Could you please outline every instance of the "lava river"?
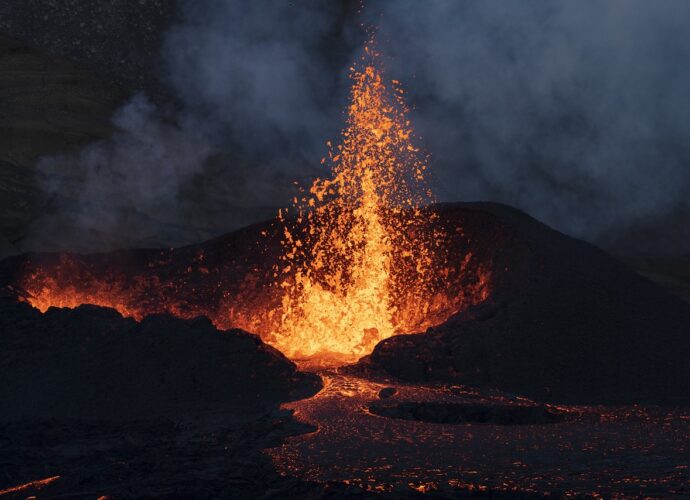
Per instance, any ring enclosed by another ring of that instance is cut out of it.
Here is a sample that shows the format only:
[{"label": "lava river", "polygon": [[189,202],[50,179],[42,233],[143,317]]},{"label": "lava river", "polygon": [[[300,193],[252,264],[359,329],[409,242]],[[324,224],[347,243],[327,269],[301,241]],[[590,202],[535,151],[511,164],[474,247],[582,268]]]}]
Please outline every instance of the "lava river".
[{"label": "lava river", "polygon": [[[690,479],[690,410],[629,406],[611,407],[543,406],[523,398],[500,392],[456,386],[406,385],[383,379],[350,375],[343,368],[320,372],[324,388],[313,397],[284,405],[302,422],[315,426],[315,432],[292,437],[281,446],[267,451],[280,474],[318,481],[341,481],[373,491],[485,491],[573,495],[637,495],[641,491],[650,497],[686,492]],[[410,419],[378,415],[394,412],[396,407],[406,409],[400,413]],[[458,408],[468,410],[458,419]]]}]

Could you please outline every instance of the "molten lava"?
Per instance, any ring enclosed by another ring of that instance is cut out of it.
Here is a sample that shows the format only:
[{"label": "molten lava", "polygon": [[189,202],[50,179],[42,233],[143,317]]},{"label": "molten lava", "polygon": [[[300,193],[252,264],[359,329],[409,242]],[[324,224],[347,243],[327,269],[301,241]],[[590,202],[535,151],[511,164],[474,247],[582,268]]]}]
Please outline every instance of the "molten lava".
[{"label": "molten lava", "polygon": [[310,229],[297,238],[286,221],[281,273],[286,277],[281,285],[285,292],[282,302],[282,317],[273,343],[290,357],[301,357],[329,353],[354,359],[371,351],[378,342],[397,333],[418,331],[434,324],[433,314],[440,309],[448,309],[447,299],[434,291],[434,274],[444,262],[441,239],[420,209],[432,201],[431,191],[425,186],[426,159],[412,143],[412,134],[401,90],[394,81],[389,88],[384,81],[373,42],[368,42],[360,66],[351,68],[352,89],[346,127],[342,133],[342,142],[334,149],[329,142],[332,173],[331,179],[317,179],[303,196],[294,200],[297,224],[305,224]]},{"label": "molten lava", "polygon": [[170,313],[183,318],[206,316],[220,329],[235,327],[258,333],[262,339],[297,361],[309,358],[312,364],[339,364],[352,361],[370,352],[378,342],[395,334],[419,332],[444,321],[457,312],[485,300],[489,294],[490,250],[482,249],[483,255],[475,255],[458,221],[441,220],[426,182],[426,156],[415,146],[402,91],[397,82],[385,82],[380,67],[380,57],[371,41],[366,44],[361,61],[351,69],[352,87],[346,125],[339,146],[329,145],[329,178],[315,180],[309,189],[302,189],[288,210],[280,211],[277,221],[230,234],[228,245],[216,240],[194,247],[156,251],[137,251],[85,256],[67,254],[26,257],[16,294],[43,312],[52,306],[73,308],[85,303],[115,308],[122,314],[139,320],[150,313]]}]

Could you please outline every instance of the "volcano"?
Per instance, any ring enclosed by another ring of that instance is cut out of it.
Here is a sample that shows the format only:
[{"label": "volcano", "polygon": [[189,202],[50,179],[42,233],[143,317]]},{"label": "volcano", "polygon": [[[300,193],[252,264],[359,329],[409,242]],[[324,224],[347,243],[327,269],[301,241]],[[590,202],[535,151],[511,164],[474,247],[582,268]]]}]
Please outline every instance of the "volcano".
[{"label": "volcano", "polygon": [[[683,463],[690,370],[686,362],[690,307],[589,244],[570,238],[505,205],[456,203],[430,206],[433,221],[451,236],[447,254],[455,265],[449,290],[465,307],[423,333],[393,335],[377,344],[355,364],[307,375],[261,337],[220,326],[222,311],[244,312],[271,299],[273,264],[283,255],[277,221],[258,224],[198,245],[174,249],[125,250],[96,254],[25,254],[0,261],[3,296],[0,300],[0,398],[3,402],[0,436],[13,436],[20,457],[37,432],[51,443],[51,468],[40,465],[45,458],[25,457],[26,470],[11,468],[15,483],[35,481],[38,468],[52,477],[66,473],[77,483],[51,482],[51,492],[82,490],[94,473],[105,478],[98,491],[123,493],[130,483],[159,492],[158,480],[173,481],[176,491],[198,492],[198,475],[171,462],[152,476],[129,476],[130,467],[86,454],[77,474],[62,458],[75,438],[107,448],[120,464],[158,463],[162,454],[178,454],[184,441],[183,465],[188,457],[241,482],[214,481],[207,486],[217,493],[254,496],[270,487],[289,497],[309,490],[315,497],[404,488],[431,491],[438,488],[474,492],[592,491],[602,474],[611,480],[610,492],[635,493],[642,481],[651,484],[659,470],[669,471],[649,492],[681,491],[688,478]],[[508,446],[515,457],[527,446],[539,475],[498,459]],[[652,445],[660,452],[651,469],[639,467],[640,452]],[[595,469],[564,481],[561,470],[576,463]],[[309,427],[297,427],[290,417],[274,413],[279,403]],[[171,426],[160,418],[182,421],[201,418],[193,428]],[[40,295],[44,288],[25,289],[37,280],[59,295]],[[313,359],[295,359],[302,369],[320,369]],[[619,472],[608,470],[612,455],[625,466]],[[138,444],[122,447],[114,437],[121,435]],[[607,457],[600,465],[591,465],[592,457]],[[638,404],[668,405],[668,410]],[[330,367],[345,361],[329,358]],[[223,425],[206,423],[222,417]]]},{"label": "volcano", "polygon": [[[357,364],[362,369],[377,369],[406,381],[438,381],[495,387],[547,401],[578,403],[686,403],[690,373],[684,355],[689,347],[690,309],[685,303],[657,287],[595,247],[552,230],[523,213],[503,205],[484,203],[480,204],[439,204],[428,208],[438,232],[443,227],[451,267],[446,294],[465,307],[425,332],[391,337],[374,346],[372,353]],[[174,249],[126,250],[97,254],[46,253],[12,257],[0,262],[0,275],[6,295],[45,311],[52,307],[74,307],[91,304],[114,308],[121,314],[139,320],[151,315],[167,313],[182,318],[209,317],[220,330],[235,327],[232,320],[276,304],[280,300],[272,276],[281,255],[280,224],[270,220],[198,245]],[[304,366],[313,366],[313,360],[296,360]],[[36,328],[40,328],[40,316],[35,316]]]},{"label": "volcano", "polygon": [[140,321],[151,315],[168,314],[185,320],[205,316],[219,330],[240,329],[253,333],[304,368],[338,367],[372,354],[359,364],[408,380],[489,385],[543,400],[567,402],[684,402],[689,373],[681,353],[687,352],[690,315],[687,305],[660,290],[590,245],[564,236],[510,207],[488,204],[435,204],[427,182],[428,156],[417,146],[400,82],[386,80],[373,34],[351,72],[352,88],[340,144],[329,146],[329,157],[321,159],[331,176],[315,179],[307,189],[299,186],[290,208],[279,210],[276,218],[203,243],[182,248],[125,250],[102,254],[33,254],[9,259],[0,264],[0,279],[10,296],[46,313],[52,306],[73,308],[86,304],[113,308],[123,316]]}]

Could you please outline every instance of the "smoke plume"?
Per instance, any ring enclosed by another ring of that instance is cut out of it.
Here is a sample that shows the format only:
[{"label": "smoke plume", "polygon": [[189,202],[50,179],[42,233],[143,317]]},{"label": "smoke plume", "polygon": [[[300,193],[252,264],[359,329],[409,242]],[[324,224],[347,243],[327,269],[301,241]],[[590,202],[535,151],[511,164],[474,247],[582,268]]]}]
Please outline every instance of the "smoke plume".
[{"label": "smoke plume", "polygon": [[[538,0],[497,2],[437,0],[423,3],[404,0],[394,4],[381,2],[380,33],[394,74],[408,84],[417,113],[417,126],[432,154],[442,199],[488,199],[511,203],[563,231],[592,240],[610,241],[630,227],[669,223],[672,217],[688,212],[690,198],[690,34],[683,20],[690,16],[690,3],[670,0],[651,2],[640,0],[557,2]],[[690,252],[690,232],[685,233],[674,243]],[[648,242],[628,242],[644,247]]]},{"label": "smoke plume", "polygon": [[[414,125],[429,152],[440,200],[490,200],[510,203],[564,232],[605,244],[624,244],[628,250],[690,251],[690,226],[676,221],[690,213],[690,36],[684,21],[690,17],[690,4],[681,0],[584,0],[576,2],[536,0],[489,2],[478,0],[367,2],[360,13],[347,2],[191,0],[182,3],[182,21],[169,29],[161,55],[164,79],[180,103],[174,115],[163,113],[141,96],[135,97],[113,118],[118,131],[111,140],[89,146],[75,156],[43,160],[40,170],[54,173],[67,162],[85,177],[69,219],[79,227],[106,227],[118,234],[135,225],[142,242],[156,233],[172,244],[209,236],[264,216],[289,201],[293,181],[323,174],[318,163],[325,151],[324,142],[337,136],[347,95],[347,72],[365,35],[359,24],[378,25],[377,40],[387,59],[388,75],[402,82],[413,110]],[[65,198],[66,183],[49,174],[45,189]],[[664,237],[649,240],[650,227]]]}]

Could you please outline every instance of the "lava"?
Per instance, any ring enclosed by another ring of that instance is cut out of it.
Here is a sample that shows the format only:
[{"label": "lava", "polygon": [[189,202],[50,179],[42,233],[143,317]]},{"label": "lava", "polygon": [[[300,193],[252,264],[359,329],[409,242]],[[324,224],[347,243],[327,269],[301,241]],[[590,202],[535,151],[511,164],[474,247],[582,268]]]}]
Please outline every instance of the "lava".
[{"label": "lava", "polygon": [[316,179],[308,191],[294,201],[298,224],[304,222],[311,229],[298,238],[294,236],[287,221],[284,235],[281,274],[287,276],[281,285],[285,292],[282,302],[282,316],[274,344],[289,356],[302,357],[328,352],[354,359],[371,351],[378,342],[397,333],[408,333],[422,330],[445,318],[433,317],[436,312],[453,313],[457,308],[435,288],[434,274],[446,266],[441,233],[434,230],[419,208],[432,202],[432,194],[425,184],[426,158],[412,142],[412,132],[401,90],[395,81],[387,86],[380,70],[379,56],[372,39],[366,45],[360,65],[351,69],[352,88],[346,128],[342,131],[342,142],[335,148],[329,143],[332,178]]},{"label": "lava", "polygon": [[169,313],[186,319],[205,315],[220,329],[238,327],[258,334],[293,360],[324,366],[351,362],[372,351],[376,344],[392,335],[419,332],[446,321],[451,315],[488,298],[491,278],[490,262],[483,262],[469,249],[460,226],[446,226],[432,207],[433,196],[427,184],[427,156],[416,146],[400,83],[384,79],[379,55],[371,38],[365,45],[361,60],[351,68],[352,86],[345,127],[338,146],[329,145],[329,158],[321,160],[331,175],[317,179],[293,199],[293,205],[254,233],[245,231],[243,246],[226,247],[224,255],[200,245],[197,250],[173,249],[152,253],[134,263],[119,258],[117,252],[100,257],[64,254],[51,258],[49,264],[28,260],[18,284],[18,296],[40,310],[91,304],[114,308],[122,314],[139,320],[148,314]]},{"label": "lava", "polygon": [[[542,405],[531,400],[493,389],[435,384],[414,384],[368,376],[364,378],[343,368],[320,372],[325,387],[314,397],[284,404],[300,422],[319,429],[315,432],[292,436],[283,443],[266,451],[281,474],[318,482],[344,482],[374,492],[385,491],[403,494],[411,489],[422,491],[438,490],[442,496],[452,497],[462,491],[473,493],[486,491],[509,496],[543,496],[628,498],[633,497],[663,498],[686,493],[689,477],[687,443],[690,436],[690,414],[687,408],[629,406]],[[545,408],[564,417],[550,423],[536,421],[532,423],[459,422],[390,418],[371,411],[373,405],[438,404],[438,416],[447,416],[442,406],[481,407],[490,414],[504,408],[523,409]],[[383,388],[395,389],[394,395],[382,400],[381,392]]]},{"label": "lava", "polygon": [[[0,490],[0,496],[12,494],[16,494],[30,490],[39,490],[47,486],[61,478],[58,474],[57,476],[48,477],[44,479],[36,480],[16,486]],[[29,498],[36,498],[34,497],[26,497]]]}]

